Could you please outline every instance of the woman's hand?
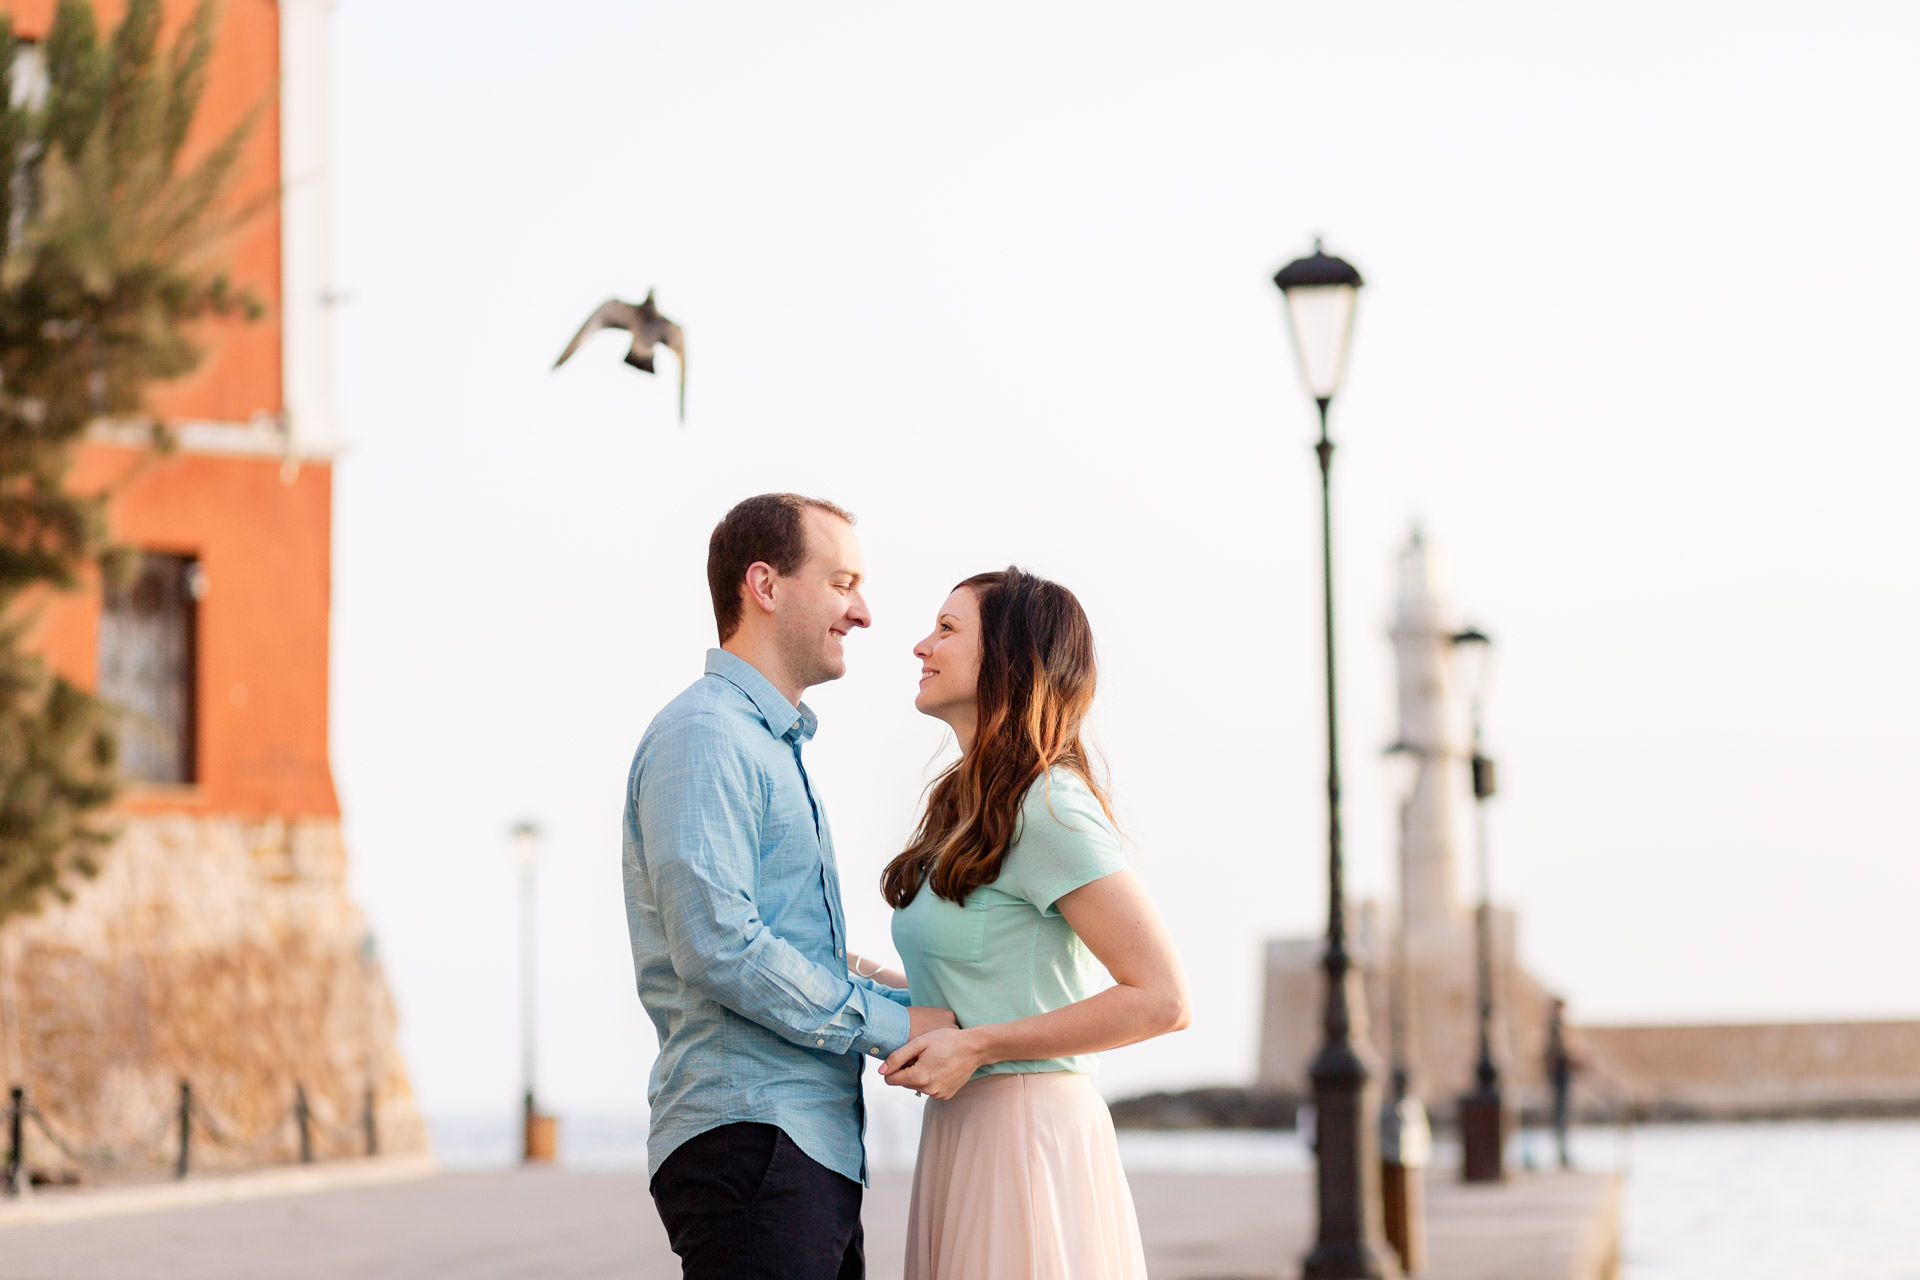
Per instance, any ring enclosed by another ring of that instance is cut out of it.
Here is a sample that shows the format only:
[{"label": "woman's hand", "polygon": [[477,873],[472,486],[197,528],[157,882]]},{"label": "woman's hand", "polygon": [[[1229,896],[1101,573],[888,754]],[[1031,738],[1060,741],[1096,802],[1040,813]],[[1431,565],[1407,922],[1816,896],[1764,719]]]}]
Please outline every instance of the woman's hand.
[{"label": "woman's hand", "polygon": [[944,1100],[954,1096],[988,1060],[976,1034],[967,1029],[934,1030],[911,1040],[887,1059],[879,1069],[887,1084],[912,1089],[926,1096]]}]

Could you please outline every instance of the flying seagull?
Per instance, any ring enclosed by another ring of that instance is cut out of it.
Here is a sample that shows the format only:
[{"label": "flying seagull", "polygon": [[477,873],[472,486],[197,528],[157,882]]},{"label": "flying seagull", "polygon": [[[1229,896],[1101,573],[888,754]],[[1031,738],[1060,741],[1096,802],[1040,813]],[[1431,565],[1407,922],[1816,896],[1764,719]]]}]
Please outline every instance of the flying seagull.
[{"label": "flying seagull", "polygon": [[662,315],[655,305],[652,289],[638,306],[611,298],[599,306],[578,331],[555,362],[553,368],[557,369],[569,359],[588,337],[604,329],[623,329],[632,335],[632,344],[625,358],[626,363],[649,373],[654,373],[654,354],[656,345],[663,344],[677,356],[680,368],[679,417],[684,424],[686,377],[686,350],[684,334],[680,326]]}]

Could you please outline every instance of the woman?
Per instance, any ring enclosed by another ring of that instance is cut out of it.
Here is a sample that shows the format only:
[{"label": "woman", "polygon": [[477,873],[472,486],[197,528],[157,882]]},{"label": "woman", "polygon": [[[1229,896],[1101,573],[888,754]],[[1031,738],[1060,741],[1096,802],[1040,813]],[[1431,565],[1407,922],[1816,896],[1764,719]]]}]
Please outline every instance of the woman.
[{"label": "woman", "polygon": [[883,874],[882,891],[895,910],[892,934],[917,1002],[952,1008],[962,1029],[928,1033],[909,1042],[881,1066],[886,1081],[928,1096],[912,1193],[906,1273],[908,1280],[1114,1280],[1146,1277],[1137,1224],[1108,1111],[1087,1077],[1099,1052],[1180,1029],[1189,1021],[1186,983],[1169,937],[1125,855],[1080,735],[1096,686],[1090,625],[1073,594],[1057,584],[1010,568],[969,578],[949,595],[930,634],[913,649],[924,666],[915,707],[951,726],[962,756],[934,782],[920,827]]}]

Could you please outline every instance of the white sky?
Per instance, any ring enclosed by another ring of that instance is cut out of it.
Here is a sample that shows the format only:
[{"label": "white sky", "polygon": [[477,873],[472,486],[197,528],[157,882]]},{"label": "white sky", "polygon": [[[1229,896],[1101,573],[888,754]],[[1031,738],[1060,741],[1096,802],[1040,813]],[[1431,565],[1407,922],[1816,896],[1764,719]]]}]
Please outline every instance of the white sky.
[{"label": "white sky", "polygon": [[[856,947],[888,951],[876,875],[908,829],[941,729],[912,712],[914,639],[957,578],[1014,561],[1071,585],[1092,614],[1104,668],[1097,720],[1120,815],[1197,985],[1192,1029],[1107,1058],[1109,1093],[1251,1077],[1262,938],[1317,930],[1325,905],[1318,519],[1311,408],[1296,378],[1271,273],[1322,233],[1367,274],[1346,390],[1336,405],[1336,543],[1351,876],[1363,894],[1389,885],[1391,797],[1376,750],[1392,739],[1391,559],[1416,515],[1447,559],[1458,604],[1501,642],[1487,718],[1503,781],[1491,832],[1498,898],[1519,908],[1525,957],[1590,1020],[1920,1015],[1919,832],[1918,473],[1920,10],[1908,3],[1516,5],[663,5],[616,1],[342,0],[336,18],[339,314],[348,453],[337,470],[335,757],[355,874],[401,1006],[403,1045],[429,1111],[503,1108],[518,1087],[513,876],[506,827],[529,815],[550,831],[540,889],[542,1095],[560,1111],[640,1111],[654,1038],[634,995],[620,900],[617,824],[629,754],[654,710],[697,675],[712,632],[702,570],[707,531],[737,498],[776,487],[826,495],[859,513],[877,625],[850,641],[851,675],[809,698],[824,722],[809,758],[832,811]],[[550,361],[594,304],[648,288],[691,335],[689,423],[675,425],[672,381],[628,370],[609,336],[553,376]]]}]

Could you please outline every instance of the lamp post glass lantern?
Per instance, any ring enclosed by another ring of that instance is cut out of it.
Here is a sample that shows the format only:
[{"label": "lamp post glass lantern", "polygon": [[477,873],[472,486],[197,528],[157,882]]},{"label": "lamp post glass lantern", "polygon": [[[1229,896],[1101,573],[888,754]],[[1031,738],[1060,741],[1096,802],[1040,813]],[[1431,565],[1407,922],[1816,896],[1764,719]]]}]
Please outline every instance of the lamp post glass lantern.
[{"label": "lamp post glass lantern", "polygon": [[1492,639],[1480,629],[1470,627],[1450,637],[1469,702],[1471,786],[1475,800],[1475,834],[1478,901],[1476,906],[1477,1056],[1473,1088],[1460,1099],[1463,1181],[1496,1182],[1505,1180],[1504,1147],[1509,1126],[1498,1067],[1492,1051],[1492,1022],[1494,1010],[1490,870],[1486,803],[1496,791],[1494,763],[1483,751],[1482,705],[1491,664]]},{"label": "lamp post glass lantern", "polygon": [[1324,253],[1321,240],[1316,239],[1313,254],[1290,263],[1275,275],[1275,284],[1282,292],[1299,367],[1309,395],[1320,405],[1323,415],[1343,380],[1358,292],[1364,282],[1359,272],[1348,262]]},{"label": "lamp post glass lantern", "polygon": [[1384,1240],[1378,1154],[1376,1074],[1363,1032],[1355,1032],[1355,1011],[1361,1008],[1347,948],[1340,802],[1334,597],[1333,592],[1330,475],[1333,446],[1328,436],[1329,408],[1343,377],[1361,276],[1351,264],[1327,254],[1317,239],[1313,253],[1285,265],[1273,278],[1285,302],[1295,352],[1306,388],[1318,409],[1320,433],[1315,449],[1320,469],[1323,565],[1323,624],[1327,716],[1328,874],[1329,886],[1323,1042],[1310,1070],[1314,1097],[1318,1224],[1316,1243],[1303,1264],[1306,1277],[1371,1280],[1398,1274]]}]

